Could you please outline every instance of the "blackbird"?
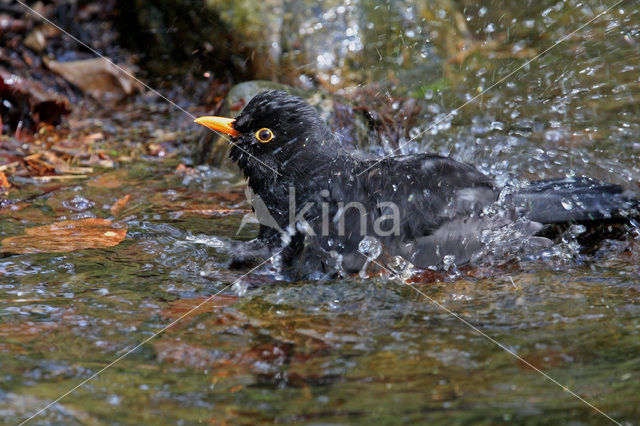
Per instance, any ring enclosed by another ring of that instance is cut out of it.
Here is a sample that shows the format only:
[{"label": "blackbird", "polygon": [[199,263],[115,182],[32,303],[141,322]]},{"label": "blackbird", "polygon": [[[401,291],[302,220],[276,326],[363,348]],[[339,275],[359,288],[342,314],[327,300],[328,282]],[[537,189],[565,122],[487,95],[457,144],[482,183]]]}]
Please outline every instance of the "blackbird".
[{"label": "blackbird", "polygon": [[354,273],[383,253],[396,259],[401,258],[420,268],[444,268],[468,264],[496,249],[495,242],[509,246],[518,242],[538,246],[547,246],[557,225],[581,223],[585,242],[611,224],[627,222],[638,215],[638,202],[633,194],[617,185],[604,183],[588,178],[565,178],[530,182],[507,191],[498,189],[490,178],[472,166],[447,157],[428,153],[371,158],[359,152],[345,149],[336,134],[331,131],[314,108],[300,98],[281,91],[265,91],[252,98],[236,119],[209,116],[198,118],[197,123],[231,136],[230,157],[242,170],[254,195],[253,206],[260,223],[259,236],[235,254],[231,264],[238,266],[282,250],[281,260],[284,267],[304,262],[323,271],[332,268]]}]

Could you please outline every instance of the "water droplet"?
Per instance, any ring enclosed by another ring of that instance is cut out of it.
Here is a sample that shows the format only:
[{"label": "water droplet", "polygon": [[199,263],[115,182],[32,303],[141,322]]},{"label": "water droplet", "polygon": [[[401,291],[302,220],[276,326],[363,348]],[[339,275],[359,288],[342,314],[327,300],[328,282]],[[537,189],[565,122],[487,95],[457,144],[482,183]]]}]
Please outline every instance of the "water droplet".
[{"label": "water droplet", "polygon": [[87,210],[91,208],[95,205],[94,203],[81,196],[77,195],[73,199],[64,201],[62,202],[63,206],[73,211],[79,212]]},{"label": "water droplet", "polygon": [[358,251],[367,257],[367,259],[372,260],[378,258],[382,252],[382,246],[380,242],[377,238],[370,236],[365,236],[360,242],[358,246]]},{"label": "water droplet", "polygon": [[449,270],[455,263],[455,255],[445,255],[443,258],[443,267],[445,270]]},{"label": "water droplet", "polygon": [[569,232],[574,237],[579,235],[583,233],[587,230],[586,226],[581,224],[575,224],[570,227]]},{"label": "water droplet", "polygon": [[231,288],[238,296],[244,296],[246,293],[248,288],[248,284],[242,280],[241,280],[234,283]]},{"label": "water droplet", "polygon": [[490,126],[492,130],[497,130],[501,131],[505,129],[505,124],[501,122],[497,121],[493,121]]}]

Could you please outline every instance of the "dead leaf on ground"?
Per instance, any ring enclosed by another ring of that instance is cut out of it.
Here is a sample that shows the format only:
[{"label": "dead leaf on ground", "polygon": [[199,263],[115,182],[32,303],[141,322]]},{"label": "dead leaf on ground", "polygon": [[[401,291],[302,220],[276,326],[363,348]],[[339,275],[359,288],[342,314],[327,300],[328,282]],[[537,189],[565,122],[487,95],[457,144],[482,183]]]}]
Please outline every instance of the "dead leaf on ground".
[{"label": "dead leaf on ground", "polygon": [[104,59],[100,58],[93,58],[91,59],[63,62],[51,60],[45,61],[48,68],[60,75],[66,80],[99,101],[104,102],[110,102],[119,101],[135,93],[140,90],[141,86],[132,76],[134,74],[127,70],[129,75],[122,71],[116,66]]},{"label": "dead leaf on ground", "polygon": [[[180,299],[175,301],[169,302],[169,307],[161,312],[160,315],[166,318],[173,319],[179,318],[191,310],[198,307],[188,315],[193,316],[208,312],[215,312],[227,306],[233,305],[238,300],[238,296],[234,295],[225,295],[221,294],[204,303],[203,302],[209,298],[205,297],[200,297],[189,299]],[[203,306],[196,307],[202,303]]]},{"label": "dead leaf on ground", "polygon": [[197,174],[197,170],[191,167],[186,166],[186,165],[181,163],[176,167],[175,172],[177,174],[182,175],[193,176]]},{"label": "dead leaf on ground", "polygon": [[101,141],[105,139],[104,134],[101,132],[95,132],[84,136],[81,141],[85,144],[92,144],[96,142]]},{"label": "dead leaf on ground", "polygon": [[153,347],[160,362],[170,363],[197,369],[213,368],[217,369],[216,375],[223,376],[249,373],[257,361],[276,366],[286,363],[294,355],[295,345],[284,342],[268,342],[248,347],[219,347],[213,348],[200,344],[187,342],[183,339],[164,339],[153,342]]},{"label": "dead leaf on ground", "polygon": [[[67,176],[66,179],[73,179],[70,175],[82,175],[93,172],[93,168],[89,167],[74,167],[51,151],[44,151],[32,154],[24,158],[27,165],[34,178],[45,178],[39,180],[62,180],[66,178],[60,176]],[[55,172],[62,175],[51,176],[50,174]]]},{"label": "dead leaf on ground", "polygon": [[0,251],[14,253],[33,253],[66,252],[90,248],[102,248],[115,246],[125,239],[127,232],[125,228],[115,227],[110,220],[104,219],[88,218],[90,219],[60,221],[49,225],[27,228],[24,235],[9,237],[2,240],[2,247]]},{"label": "dead leaf on ground", "polygon": [[47,332],[55,330],[60,326],[54,322],[38,322],[26,321],[24,322],[8,323],[0,324],[0,351],[10,351],[16,353],[23,353],[25,350],[22,345],[40,337]]},{"label": "dead leaf on ground", "polygon": [[117,216],[122,210],[129,201],[131,197],[132,196],[128,194],[123,197],[119,199],[112,205],[110,209],[111,213],[113,216]]},{"label": "dead leaf on ground", "polygon": [[46,49],[49,38],[54,37],[60,34],[60,30],[53,26],[49,24],[44,24],[37,27],[31,32],[27,35],[23,42],[24,45],[38,53],[42,53]]},{"label": "dead leaf on ground", "polygon": [[89,167],[73,167],[53,153],[54,152],[46,151],[41,154],[43,156],[47,163],[51,164],[55,169],[56,172],[62,174],[85,174],[93,172],[93,168]]},{"label": "dead leaf on ground", "polygon": [[0,190],[6,190],[10,188],[12,186],[11,185],[6,176],[4,173],[5,172],[0,171]]},{"label": "dead leaf on ground", "polygon": [[91,187],[96,187],[110,189],[114,189],[119,187],[122,185],[123,181],[127,174],[127,171],[123,169],[119,170],[102,174],[90,180],[87,185]]}]

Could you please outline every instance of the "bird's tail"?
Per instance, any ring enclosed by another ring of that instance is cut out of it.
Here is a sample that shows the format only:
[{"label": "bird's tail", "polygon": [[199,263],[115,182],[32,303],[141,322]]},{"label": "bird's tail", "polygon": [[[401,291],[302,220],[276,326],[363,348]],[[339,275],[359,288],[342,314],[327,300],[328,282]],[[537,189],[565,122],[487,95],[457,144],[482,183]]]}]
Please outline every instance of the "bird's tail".
[{"label": "bird's tail", "polygon": [[625,190],[619,185],[600,182],[594,179],[582,177],[533,181],[507,197],[514,204],[531,220],[545,225],[578,223],[587,224],[595,222],[602,223],[623,223],[640,218],[640,202],[631,191]]}]

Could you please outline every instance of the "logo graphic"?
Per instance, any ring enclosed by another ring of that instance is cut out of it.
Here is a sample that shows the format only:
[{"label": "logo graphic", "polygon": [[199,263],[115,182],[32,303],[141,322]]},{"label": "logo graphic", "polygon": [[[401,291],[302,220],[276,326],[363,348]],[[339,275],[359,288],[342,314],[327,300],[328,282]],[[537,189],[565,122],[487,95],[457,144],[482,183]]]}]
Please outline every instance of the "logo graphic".
[{"label": "logo graphic", "polygon": [[[372,215],[363,204],[357,201],[347,202],[341,201],[337,202],[334,209],[335,213],[331,213],[330,203],[326,201],[320,202],[321,212],[320,216],[321,222],[321,229],[317,230],[308,223],[305,216],[314,206],[314,202],[307,202],[300,209],[296,209],[296,193],[294,187],[289,187],[288,205],[289,217],[289,222],[285,229],[290,230],[299,230],[310,236],[315,236],[318,230],[322,236],[345,236],[347,232],[351,233],[356,228],[346,229],[346,213],[353,209],[358,213],[359,223],[358,228],[361,236],[367,235],[368,221],[372,221],[373,234],[380,237],[395,235],[400,235],[400,210],[394,202],[378,202],[376,206],[377,215]],[[263,199],[247,186],[245,190],[245,196],[248,202],[252,206],[253,212],[245,214],[238,229],[237,236],[248,223],[256,223],[277,230],[280,234],[285,232],[272,214]],[[329,197],[329,191],[325,189],[319,193],[325,199]],[[334,232],[330,231],[330,223],[334,224]]]}]

